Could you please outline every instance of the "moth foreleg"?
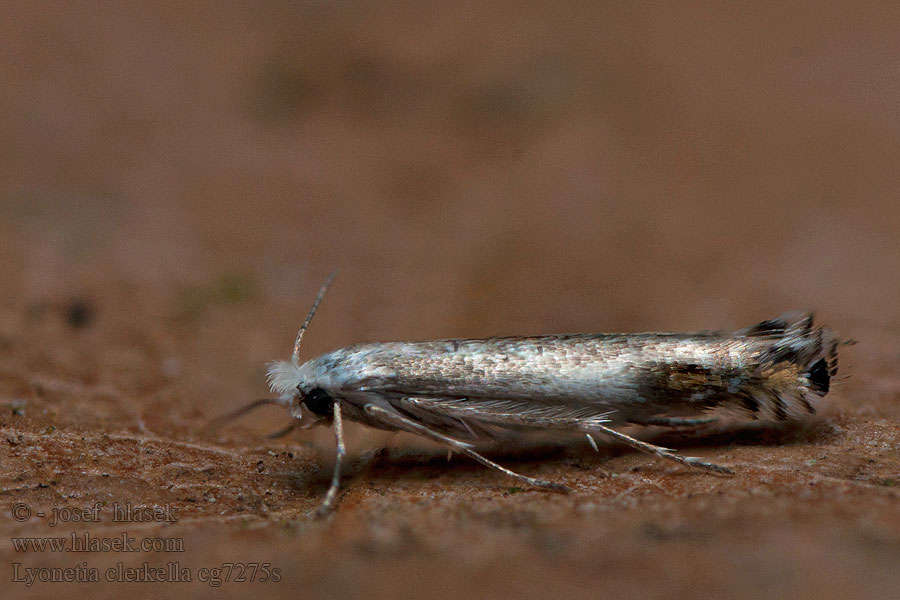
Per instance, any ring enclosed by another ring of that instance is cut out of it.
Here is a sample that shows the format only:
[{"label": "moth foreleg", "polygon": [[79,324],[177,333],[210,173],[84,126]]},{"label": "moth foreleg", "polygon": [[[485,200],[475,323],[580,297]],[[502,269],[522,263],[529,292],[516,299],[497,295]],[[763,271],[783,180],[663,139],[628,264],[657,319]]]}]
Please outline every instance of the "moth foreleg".
[{"label": "moth foreleg", "polygon": [[526,484],[559,492],[568,492],[572,490],[564,485],[546,480],[538,479],[522,475],[493,462],[472,450],[469,444],[464,443],[434,431],[423,425],[396,412],[374,404],[366,404],[363,409],[369,416],[394,427],[432,440],[447,445],[452,449],[468,456],[488,467],[499,471]]},{"label": "moth foreleg", "polygon": [[586,420],[579,425],[582,431],[602,433],[618,440],[638,450],[677,462],[681,464],[723,474],[734,474],[734,471],[726,467],[707,462],[697,457],[687,457],[676,454],[673,450],[658,446],[639,440],[594,421]]},{"label": "moth foreleg", "polygon": [[333,414],[333,426],[335,434],[336,454],[332,480],[330,486],[322,503],[316,512],[317,516],[324,516],[332,510],[340,487],[340,478],[341,474],[342,460],[346,453],[343,435],[342,418],[341,410],[339,401],[334,401],[332,406]]}]

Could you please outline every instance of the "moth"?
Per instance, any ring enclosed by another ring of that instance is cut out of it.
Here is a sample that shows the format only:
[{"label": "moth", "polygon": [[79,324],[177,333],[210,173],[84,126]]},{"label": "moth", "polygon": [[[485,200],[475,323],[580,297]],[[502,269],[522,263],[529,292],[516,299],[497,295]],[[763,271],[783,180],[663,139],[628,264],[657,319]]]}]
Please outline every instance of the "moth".
[{"label": "moth", "polygon": [[553,430],[585,434],[596,450],[593,434],[607,436],[643,452],[716,473],[734,473],[731,469],[640,440],[615,429],[627,425],[692,426],[713,422],[721,413],[735,413],[754,419],[781,421],[800,419],[815,412],[816,400],[827,394],[837,370],[837,341],[832,331],[815,325],[811,312],[788,313],[735,332],[599,334],[583,333],[477,339],[448,339],[414,342],[359,343],[332,351],[300,364],[300,342],[331,281],[331,276],[321,288],[296,338],[291,361],[276,361],[268,365],[268,384],[278,398],[260,400],[228,416],[234,417],[262,404],[279,404],[297,420],[290,428],[332,425],[336,442],[336,459],[331,483],[319,511],[326,514],[335,504],[340,486],[341,466],[345,453],[343,422],[345,418],[377,429],[408,432],[432,440],[531,486],[565,492],[568,486],[515,473],[474,451],[475,442],[500,439],[520,432]]}]

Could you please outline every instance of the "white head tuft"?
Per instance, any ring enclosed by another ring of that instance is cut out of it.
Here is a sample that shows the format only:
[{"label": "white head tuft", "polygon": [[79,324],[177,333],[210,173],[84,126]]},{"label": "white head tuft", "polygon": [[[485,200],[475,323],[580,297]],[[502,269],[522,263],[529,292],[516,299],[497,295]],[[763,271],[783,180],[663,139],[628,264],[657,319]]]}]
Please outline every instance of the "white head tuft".
[{"label": "white head tuft", "polygon": [[268,364],[267,375],[267,379],[270,389],[279,396],[283,396],[296,389],[305,379],[300,367],[285,361],[275,361]]}]

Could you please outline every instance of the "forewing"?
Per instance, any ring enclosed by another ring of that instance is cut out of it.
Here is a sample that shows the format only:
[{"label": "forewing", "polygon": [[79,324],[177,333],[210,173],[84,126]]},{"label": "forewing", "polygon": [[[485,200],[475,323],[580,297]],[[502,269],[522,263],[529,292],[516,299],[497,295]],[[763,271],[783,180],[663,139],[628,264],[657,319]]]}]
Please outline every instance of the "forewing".
[{"label": "forewing", "polygon": [[524,401],[507,399],[406,397],[401,396],[388,399],[392,406],[426,426],[466,439],[502,439],[511,437],[522,430],[556,430],[577,428],[580,424],[608,422],[607,413],[590,406],[575,407],[563,405],[545,405]]}]

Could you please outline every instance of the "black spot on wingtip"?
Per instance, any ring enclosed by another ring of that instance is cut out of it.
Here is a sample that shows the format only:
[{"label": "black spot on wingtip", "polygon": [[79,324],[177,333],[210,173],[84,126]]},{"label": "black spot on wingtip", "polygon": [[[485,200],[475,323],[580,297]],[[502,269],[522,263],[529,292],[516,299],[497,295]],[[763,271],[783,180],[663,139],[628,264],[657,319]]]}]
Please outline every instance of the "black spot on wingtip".
[{"label": "black spot on wingtip", "polygon": [[830,369],[825,359],[821,358],[811,366],[807,374],[812,391],[822,396],[826,395],[830,388],[831,371],[837,368]]}]

